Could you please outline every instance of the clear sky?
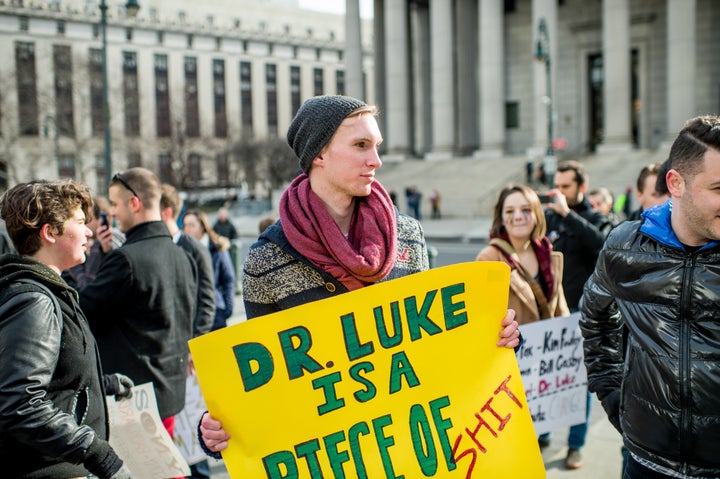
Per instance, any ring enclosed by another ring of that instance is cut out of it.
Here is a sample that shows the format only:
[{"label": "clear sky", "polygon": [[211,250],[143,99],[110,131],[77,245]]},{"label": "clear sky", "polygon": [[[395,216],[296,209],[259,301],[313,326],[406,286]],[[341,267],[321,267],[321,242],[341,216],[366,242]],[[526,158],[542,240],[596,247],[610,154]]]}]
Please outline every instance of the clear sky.
[{"label": "clear sky", "polygon": [[[345,12],[345,8],[346,0],[299,0],[300,7],[309,9],[323,11],[331,13],[344,14]],[[360,13],[363,18],[372,18],[373,14],[373,0],[360,0]]]}]

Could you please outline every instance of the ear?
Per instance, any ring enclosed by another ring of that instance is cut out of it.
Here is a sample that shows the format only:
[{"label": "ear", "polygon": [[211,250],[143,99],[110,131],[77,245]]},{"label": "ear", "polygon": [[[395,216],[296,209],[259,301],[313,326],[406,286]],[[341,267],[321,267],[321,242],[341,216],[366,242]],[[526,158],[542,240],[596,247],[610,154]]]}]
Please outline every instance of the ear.
[{"label": "ear", "polygon": [[131,206],[132,211],[136,212],[140,210],[142,203],[138,197],[134,195],[133,194],[130,198]]},{"label": "ear", "polygon": [[666,177],[666,181],[668,189],[670,193],[671,197],[682,197],[684,193],[685,187],[685,180],[681,174],[675,169],[670,169],[667,173]]},{"label": "ear", "polygon": [[579,190],[579,192],[585,194],[586,191],[588,186],[587,182],[580,185]]},{"label": "ear", "polygon": [[56,236],[58,236],[57,230],[49,224],[45,222],[40,230],[40,238],[42,241],[53,245],[56,241]]},{"label": "ear", "polygon": [[172,217],[172,210],[170,207],[166,207],[161,209],[161,218],[163,222],[165,222],[169,221]]}]

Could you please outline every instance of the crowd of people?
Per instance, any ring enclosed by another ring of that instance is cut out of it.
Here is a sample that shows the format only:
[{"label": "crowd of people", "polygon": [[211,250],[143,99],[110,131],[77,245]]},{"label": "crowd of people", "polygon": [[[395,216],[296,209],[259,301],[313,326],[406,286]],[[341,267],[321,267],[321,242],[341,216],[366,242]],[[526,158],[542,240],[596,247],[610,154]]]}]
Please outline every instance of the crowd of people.
[{"label": "crowd of people", "polygon": [[[245,314],[250,319],[427,270],[430,265],[419,212],[420,193],[414,186],[406,192],[410,214],[401,213],[374,173],[383,164],[377,149],[383,138],[376,119],[377,109],[355,98],[331,94],[306,100],[293,118],[286,136],[302,171],[282,194],[278,217],[265,217],[238,275],[228,247],[238,234],[224,209],[213,226],[203,210],[184,210],[178,191],[144,168],[134,167],[112,176],[107,198],[92,195],[87,186],[70,180],[32,181],[14,186],[0,198],[0,212],[8,233],[0,238],[0,359],[0,452],[11,477],[79,478],[89,476],[118,479],[134,476],[108,442],[109,422],[104,396],[129,397],[135,384],[153,382],[162,423],[172,437],[175,418],[184,407],[186,376],[194,373],[187,341],[225,326],[234,309],[236,278],[241,278]],[[690,119],[676,138],[666,162],[644,166],[637,176],[637,211],[623,211],[606,188],[591,188],[583,164],[570,160],[557,165],[552,188],[540,194],[528,185],[514,184],[501,189],[494,209],[489,244],[478,253],[477,261],[503,261],[511,268],[507,315],[497,318],[500,330],[497,347],[515,349],[523,342],[517,326],[579,312],[588,377],[587,416],[594,393],[623,439],[623,478],[720,478],[720,409],[718,380],[720,260],[720,117],[704,116]],[[201,446],[210,457],[218,457],[232,439],[218,419],[205,412],[197,425]],[[588,428],[587,420],[570,428],[565,467],[581,469]],[[192,478],[210,478],[207,461],[192,466]],[[430,195],[433,219],[440,219],[440,195],[437,189]],[[548,434],[537,437],[539,449],[547,447],[553,438]]]}]

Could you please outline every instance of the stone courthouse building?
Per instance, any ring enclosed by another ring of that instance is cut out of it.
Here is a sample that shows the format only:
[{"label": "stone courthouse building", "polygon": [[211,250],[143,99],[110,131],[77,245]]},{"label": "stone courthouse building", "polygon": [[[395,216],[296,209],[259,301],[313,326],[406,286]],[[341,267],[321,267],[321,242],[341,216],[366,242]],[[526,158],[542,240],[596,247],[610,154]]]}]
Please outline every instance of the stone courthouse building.
[{"label": "stone courthouse building", "polygon": [[[139,164],[154,170],[163,181],[172,181],[183,168],[198,186],[233,186],[228,179],[242,177],[232,152],[239,143],[283,136],[295,112],[305,98],[320,94],[345,93],[345,18],[340,15],[300,9],[296,0],[0,0],[0,180],[10,184],[35,178],[75,177],[102,192],[106,185],[102,52],[101,4],[107,6],[106,31],[111,167],[114,172]],[[367,19],[367,39],[356,41],[357,70],[372,76],[372,27]],[[140,4],[136,17],[130,16],[125,4]],[[366,90],[372,96],[372,80]]]},{"label": "stone courthouse building", "polygon": [[551,122],[553,138],[566,139],[568,153],[625,150],[631,148],[655,149],[666,146],[687,119],[701,113],[720,113],[720,3],[713,0],[375,0],[375,69],[378,75],[377,98],[385,113],[385,145],[389,154],[397,158],[411,157],[440,158],[450,155],[472,155],[476,158],[513,154],[541,155],[547,147]]},{"label": "stone courthouse building", "polygon": [[[108,0],[107,52],[113,170],[143,164],[169,179],[175,169],[188,167],[205,185],[220,184],[233,173],[231,145],[244,141],[282,136],[303,99],[317,94],[346,93],[379,105],[384,136],[383,152],[385,160],[438,159],[461,156],[484,162],[505,155],[542,156],[553,138],[570,154],[665,148],[687,118],[703,113],[720,113],[720,11],[717,0],[372,0],[374,18],[361,20],[357,0],[326,0],[345,4],[347,17],[298,9],[298,0],[138,0],[141,7],[136,19],[125,15],[125,0]],[[102,93],[102,47],[99,0],[0,0],[0,181],[23,181],[34,177],[73,176],[101,188],[105,174]]]}]

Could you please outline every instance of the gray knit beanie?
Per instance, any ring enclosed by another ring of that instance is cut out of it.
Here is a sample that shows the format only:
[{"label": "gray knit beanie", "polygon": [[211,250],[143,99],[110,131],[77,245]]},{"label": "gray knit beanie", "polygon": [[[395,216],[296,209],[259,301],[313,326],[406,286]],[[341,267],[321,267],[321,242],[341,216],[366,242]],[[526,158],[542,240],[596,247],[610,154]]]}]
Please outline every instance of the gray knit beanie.
[{"label": "gray knit beanie", "polygon": [[288,129],[287,136],[288,143],[299,159],[301,169],[307,174],[314,159],[328,142],[344,119],[352,112],[358,108],[366,105],[366,103],[351,97],[336,95],[317,96],[306,100],[297,112]]}]

